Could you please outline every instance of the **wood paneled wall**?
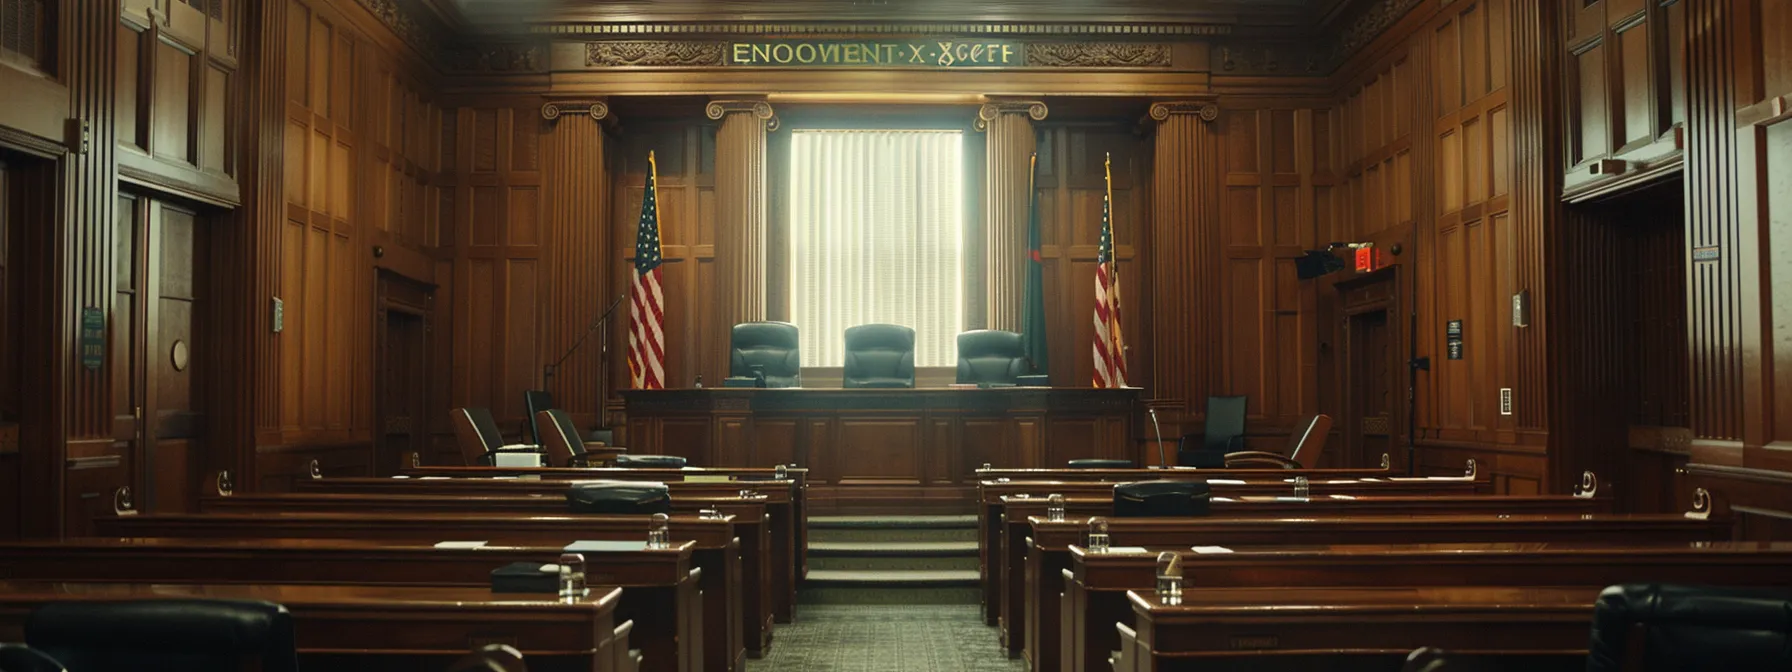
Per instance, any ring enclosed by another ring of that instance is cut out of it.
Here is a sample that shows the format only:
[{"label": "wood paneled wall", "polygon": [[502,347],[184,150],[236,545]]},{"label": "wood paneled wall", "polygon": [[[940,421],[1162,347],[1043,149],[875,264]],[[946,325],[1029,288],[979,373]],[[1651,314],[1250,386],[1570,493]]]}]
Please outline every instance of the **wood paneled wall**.
[{"label": "wood paneled wall", "polygon": [[[635,245],[650,150],[654,153],[658,169],[658,208],[662,250],[662,280],[667,387],[690,387],[701,376],[706,385],[719,386],[728,373],[728,360],[716,357],[727,348],[705,340],[706,335],[726,333],[726,328],[716,324],[717,279],[716,126],[710,122],[694,120],[632,123],[613,146],[619,153],[615,158],[612,186],[614,209],[609,228],[613,285],[619,292],[628,287],[632,276]],[[609,326],[609,391],[631,387],[626,362],[629,322],[625,305]]]},{"label": "wood paneled wall", "polygon": [[[453,156],[445,172],[452,188],[443,190],[439,255],[452,260],[451,297],[437,296],[450,313],[452,374],[449,406],[489,407],[505,433],[520,432],[526,420],[522,392],[540,387],[542,358],[540,318],[544,306],[541,149],[544,127],[539,100],[504,100],[493,103],[455,105],[441,133],[452,138]],[[452,446],[440,446],[437,451],[447,457]]]}]

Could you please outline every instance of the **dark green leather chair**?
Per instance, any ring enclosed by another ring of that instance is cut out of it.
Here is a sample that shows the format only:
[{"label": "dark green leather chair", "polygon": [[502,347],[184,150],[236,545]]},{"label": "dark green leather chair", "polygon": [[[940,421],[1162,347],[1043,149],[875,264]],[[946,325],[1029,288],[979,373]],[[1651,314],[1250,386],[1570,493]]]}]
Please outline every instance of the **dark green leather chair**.
[{"label": "dark green leather chair", "polygon": [[913,388],[915,384],[914,356],[915,332],[911,327],[889,324],[870,324],[851,327],[844,332],[845,359],[843,370],[843,388]]},{"label": "dark green leather chair", "polygon": [[958,359],[956,381],[962,384],[1015,384],[1018,377],[1029,373],[1031,366],[1025,354],[1020,333],[1000,330],[976,330],[960,333],[957,337]]},{"label": "dark green leather chair", "polygon": [[731,334],[731,350],[730,377],[750,377],[754,375],[753,366],[761,367],[766,378],[766,387],[776,388],[801,387],[799,333],[795,325],[783,322],[750,322],[734,325]]}]

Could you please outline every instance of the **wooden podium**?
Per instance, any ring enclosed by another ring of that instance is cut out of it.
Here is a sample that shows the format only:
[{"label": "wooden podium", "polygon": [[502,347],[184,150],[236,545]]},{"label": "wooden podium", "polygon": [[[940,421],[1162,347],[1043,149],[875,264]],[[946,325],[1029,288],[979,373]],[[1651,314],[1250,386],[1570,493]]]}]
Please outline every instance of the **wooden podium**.
[{"label": "wooden podium", "polygon": [[627,446],[631,453],[680,455],[696,466],[771,467],[781,463],[807,467],[811,513],[974,512],[976,490],[973,471],[985,463],[998,467],[1063,467],[1069,459],[1093,457],[1141,460],[1141,444],[1134,440],[1139,390],[1075,388],[927,389],[767,389],[709,388],[622,391],[627,415]]}]

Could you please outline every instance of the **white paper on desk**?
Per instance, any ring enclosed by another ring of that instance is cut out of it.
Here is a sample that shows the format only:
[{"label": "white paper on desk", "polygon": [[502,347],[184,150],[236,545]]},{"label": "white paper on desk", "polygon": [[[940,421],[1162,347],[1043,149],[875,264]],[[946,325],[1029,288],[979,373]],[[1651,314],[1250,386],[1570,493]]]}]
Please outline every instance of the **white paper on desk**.
[{"label": "white paper on desk", "polygon": [[1226,554],[1235,552],[1232,549],[1221,546],[1195,546],[1191,549],[1198,554]]},{"label": "white paper on desk", "polygon": [[733,478],[729,475],[711,475],[685,475],[683,478],[684,482],[693,483],[723,483],[730,482]]},{"label": "white paper on desk", "polygon": [[1329,484],[1350,484],[1356,482],[1349,479],[1334,479],[1323,482]]},{"label": "white paper on desk", "polygon": [[1212,497],[1210,501],[1219,502],[1235,502],[1239,500],[1228,497]]},{"label": "white paper on desk", "polygon": [[1334,499],[1351,500],[1357,499],[1356,497],[1351,495],[1341,494],[1333,494],[1329,496]]},{"label": "white paper on desk", "polygon": [[408,479],[412,477],[406,475],[395,475],[390,478],[395,479]]},{"label": "white paper on desk", "polygon": [[1365,477],[1360,479],[1361,482],[1379,482],[1383,480],[1383,479],[1372,477]]},{"label": "white paper on desk", "polygon": [[1246,481],[1242,480],[1228,479],[1210,479],[1206,482],[1211,485],[1245,485]]},{"label": "white paper on desk", "polygon": [[573,542],[564,548],[564,552],[622,552],[646,550],[646,540],[638,541],[598,540],[582,540]]},{"label": "white paper on desk", "polygon": [[434,548],[441,549],[475,549],[484,547],[489,542],[483,541],[442,541],[435,544]]},{"label": "white paper on desk", "polygon": [[1148,549],[1144,547],[1110,547],[1107,552],[1111,554],[1126,553],[1141,554],[1148,553]]},{"label": "white paper on desk", "polygon": [[448,480],[450,477],[442,476],[423,476],[417,480]]}]

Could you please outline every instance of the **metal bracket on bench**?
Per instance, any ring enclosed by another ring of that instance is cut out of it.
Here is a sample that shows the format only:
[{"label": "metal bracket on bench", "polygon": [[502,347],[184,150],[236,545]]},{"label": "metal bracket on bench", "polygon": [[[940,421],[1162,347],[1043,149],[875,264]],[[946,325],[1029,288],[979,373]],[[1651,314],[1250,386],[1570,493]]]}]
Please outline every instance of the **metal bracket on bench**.
[{"label": "metal bracket on bench", "polygon": [[1711,495],[1704,487],[1695,488],[1695,494],[1692,510],[1685,513],[1685,517],[1690,519],[1703,520],[1709,519],[1714,508]]},{"label": "metal bracket on bench", "polygon": [[215,483],[217,494],[221,496],[231,496],[233,493],[233,486],[231,476],[228,470],[218,472]]},{"label": "metal bracket on bench", "polygon": [[323,478],[321,467],[318,460],[311,459],[308,466],[309,472],[309,477],[314,480]]},{"label": "metal bracket on bench", "polygon": [[130,486],[123,486],[114,491],[114,511],[116,516],[133,516],[140,513],[135,509]]},{"label": "metal bracket on bench", "polygon": [[1380,460],[1380,465],[1381,469],[1386,470],[1391,469],[1391,458],[1389,453],[1382,453]]},{"label": "metal bracket on bench", "polygon": [[1466,464],[1466,468],[1465,479],[1474,480],[1478,477],[1478,462],[1473,458],[1468,458]]}]

